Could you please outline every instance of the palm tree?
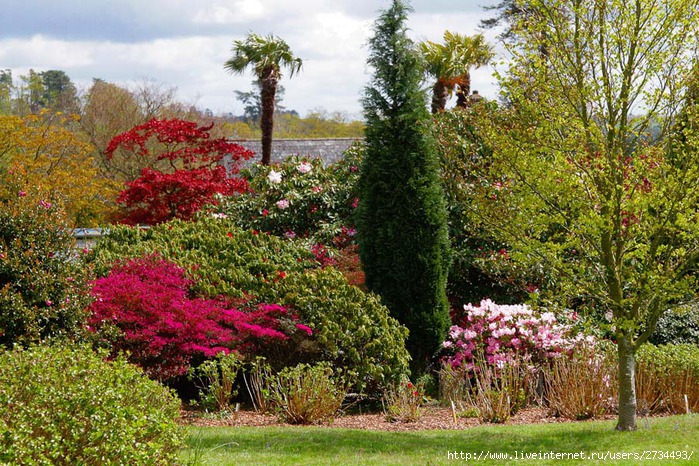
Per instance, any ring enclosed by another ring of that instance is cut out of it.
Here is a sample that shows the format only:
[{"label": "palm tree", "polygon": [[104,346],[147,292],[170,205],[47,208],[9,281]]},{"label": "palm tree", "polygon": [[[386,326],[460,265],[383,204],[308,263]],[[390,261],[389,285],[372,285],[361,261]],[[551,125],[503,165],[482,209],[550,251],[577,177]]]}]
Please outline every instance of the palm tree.
[{"label": "palm tree", "polygon": [[235,74],[242,74],[248,66],[252,67],[260,86],[261,100],[262,109],[261,110],[260,123],[262,135],[262,164],[266,165],[270,164],[276,89],[282,75],[280,70],[284,67],[289,69],[291,77],[302,68],[302,60],[294,56],[286,42],[279,37],[271,35],[264,37],[254,33],[250,33],[245,40],[234,40],[232,50],[234,56],[224,64],[224,68]]},{"label": "palm tree", "polygon": [[432,114],[445,110],[447,99],[456,88],[458,101],[456,105],[465,108],[470,90],[470,68],[483,66],[493,58],[494,54],[491,46],[485,42],[484,37],[480,34],[472,36],[464,36],[445,30],[444,37],[444,45],[428,41],[420,43],[420,49],[426,62],[428,74],[437,79],[433,87]]}]

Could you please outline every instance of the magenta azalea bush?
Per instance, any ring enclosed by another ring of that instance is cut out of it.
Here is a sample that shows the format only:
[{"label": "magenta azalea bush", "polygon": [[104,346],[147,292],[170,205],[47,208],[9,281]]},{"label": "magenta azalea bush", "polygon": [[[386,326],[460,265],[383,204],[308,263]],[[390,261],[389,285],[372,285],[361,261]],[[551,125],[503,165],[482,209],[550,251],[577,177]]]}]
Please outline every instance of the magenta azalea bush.
[{"label": "magenta azalea bush", "polygon": [[447,338],[442,345],[446,354],[444,360],[454,368],[463,368],[471,371],[474,367],[474,354],[483,354],[488,364],[498,366],[511,361],[515,354],[519,354],[534,362],[541,362],[549,358],[563,354],[571,350],[576,343],[585,338],[580,335],[571,338],[571,327],[558,322],[554,314],[550,312],[539,313],[525,305],[499,305],[489,300],[484,300],[477,306],[470,304],[464,306],[465,314],[457,319],[456,323],[450,329]]},{"label": "magenta azalea bush", "polygon": [[271,346],[289,339],[291,334],[311,336],[311,329],[297,321],[296,316],[288,309],[279,305],[258,304],[249,310],[240,310],[221,300],[192,297],[190,289],[192,282],[181,267],[154,255],[118,263],[109,274],[93,282],[94,302],[91,307],[92,315],[90,321],[91,329],[100,334],[111,346],[115,352],[128,352],[130,361],[142,367],[152,377],[162,380],[185,374],[194,358],[210,358],[221,352],[227,353],[234,350],[244,353],[256,353],[261,347]]}]

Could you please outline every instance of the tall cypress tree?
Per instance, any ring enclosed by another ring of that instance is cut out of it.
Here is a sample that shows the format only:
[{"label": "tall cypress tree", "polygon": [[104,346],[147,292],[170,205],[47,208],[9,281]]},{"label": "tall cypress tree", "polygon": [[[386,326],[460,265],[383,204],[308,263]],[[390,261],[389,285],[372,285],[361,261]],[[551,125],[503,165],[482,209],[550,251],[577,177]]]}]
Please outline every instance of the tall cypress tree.
[{"label": "tall cypress tree", "polygon": [[368,288],[380,295],[394,316],[410,330],[407,347],[413,359],[412,368],[414,373],[422,372],[443,339],[449,324],[446,284],[450,258],[446,208],[439,173],[439,165],[435,142],[429,132],[430,116],[426,104],[426,96],[420,88],[423,67],[413,43],[406,34],[407,13],[412,10],[403,0],[393,0],[392,5],[380,15],[374,26],[374,35],[370,40],[370,54],[368,63],[375,71],[362,99],[366,124],[366,152],[360,175],[360,203],[357,214],[358,240]]}]

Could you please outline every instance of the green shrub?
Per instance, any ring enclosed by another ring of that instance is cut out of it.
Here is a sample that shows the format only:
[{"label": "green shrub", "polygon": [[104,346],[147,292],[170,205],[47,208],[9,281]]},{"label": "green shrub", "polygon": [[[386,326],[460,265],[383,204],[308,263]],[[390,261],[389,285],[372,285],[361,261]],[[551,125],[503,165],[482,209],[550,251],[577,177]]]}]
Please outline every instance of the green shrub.
[{"label": "green shrub", "polygon": [[29,190],[23,192],[18,185],[11,183],[3,186],[3,191],[0,195],[0,346],[10,348],[15,344],[27,345],[55,337],[75,338],[82,334],[87,316],[86,310],[91,300],[88,290],[86,269],[74,255],[74,242],[64,213],[52,202],[35,194]]},{"label": "green shrub", "polygon": [[636,356],[636,385],[637,405],[640,411],[647,414],[662,413],[672,413],[677,414],[686,412],[685,395],[690,411],[695,412],[699,411],[699,345],[667,345],[655,346],[647,343],[639,349]]},{"label": "green shrub", "polygon": [[330,419],[339,411],[346,396],[351,383],[346,373],[334,371],[328,363],[321,363],[313,366],[302,364],[284,369],[269,381],[269,388],[270,396],[279,413],[281,419],[292,424],[308,424],[319,423]]},{"label": "green shrub", "polygon": [[389,388],[384,395],[383,403],[386,420],[390,422],[400,422],[409,423],[418,421],[422,414],[421,409],[423,404],[424,392],[424,386],[420,383],[413,384],[406,376],[401,381]]},{"label": "green shrub", "polygon": [[164,387],[150,380],[137,367],[129,365],[122,357],[108,363],[87,347],[38,346],[26,350],[18,349],[0,354],[0,463],[18,465],[109,465],[113,464],[162,465],[174,464],[183,440],[183,433],[176,422],[180,406],[176,397]]},{"label": "green shrub", "polygon": [[302,362],[331,361],[336,365],[358,373],[357,390],[375,390],[398,379],[407,370],[408,356],[404,344],[408,332],[388,312],[377,297],[348,284],[344,276],[330,267],[322,269],[304,242],[241,230],[228,219],[203,218],[196,222],[175,221],[145,230],[127,227],[114,227],[91,253],[90,258],[99,274],[106,274],[115,260],[148,255],[155,252],[190,272],[194,283],[191,288],[196,297],[246,300],[249,304],[268,303],[284,305],[295,311],[301,321],[313,330],[312,337],[290,341],[283,347],[267,348],[265,353],[247,356],[265,356],[268,363],[276,369]]},{"label": "green shrub", "polygon": [[315,341],[318,346],[319,360],[333,361],[336,365],[355,371],[358,376],[356,388],[376,392],[400,379],[408,370],[409,357],[404,345],[408,331],[391,317],[376,295],[365,293],[353,286],[348,285],[342,274],[331,268],[310,270],[302,274],[290,274],[274,291],[278,303],[295,308],[314,330]]},{"label": "green shrub", "polygon": [[190,378],[195,379],[200,387],[200,393],[201,405],[206,408],[211,408],[220,411],[229,411],[231,399],[235,397],[237,393],[237,388],[235,385],[237,374],[242,367],[243,363],[239,356],[233,352],[226,354],[222,352],[217,355],[215,359],[205,361],[197,367],[190,370]]},{"label": "green shrub", "polygon": [[699,307],[693,306],[689,306],[666,310],[659,320],[656,328],[648,342],[655,345],[678,344],[690,344],[699,345]]},{"label": "green shrub", "polygon": [[146,229],[123,226],[114,226],[92,251],[87,260],[95,264],[95,273],[100,276],[106,275],[117,260],[147,256],[155,253],[189,271],[194,279],[191,290],[196,296],[213,298],[221,295],[231,298],[250,299],[274,287],[282,271],[288,274],[314,268],[318,266],[310,249],[298,243],[276,237],[238,228],[229,219],[203,218],[195,222],[187,222],[176,220]]}]

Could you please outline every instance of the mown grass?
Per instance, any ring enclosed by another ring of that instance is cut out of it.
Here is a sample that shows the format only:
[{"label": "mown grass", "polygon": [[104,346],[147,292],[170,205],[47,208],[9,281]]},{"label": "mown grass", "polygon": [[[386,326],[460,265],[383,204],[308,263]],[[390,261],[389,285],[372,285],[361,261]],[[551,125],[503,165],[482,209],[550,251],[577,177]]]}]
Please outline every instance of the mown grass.
[{"label": "mown grass", "polygon": [[[540,465],[551,464],[637,464],[646,463],[635,459],[617,460],[549,460],[537,458],[525,460],[486,459],[466,461],[465,455],[485,452],[510,454],[514,458],[515,452],[534,453],[605,453],[638,453],[661,451],[685,451],[692,458],[682,459],[647,460],[648,464],[699,464],[699,414],[639,420],[639,430],[635,432],[615,432],[613,420],[556,424],[504,425],[481,426],[459,431],[424,431],[408,433],[383,432],[315,427],[285,427],[203,428],[191,427],[187,448],[181,453],[185,462],[201,454],[199,464],[207,466],[246,465],[440,465],[463,463]],[[449,456],[448,451],[464,453],[464,459]]]}]

